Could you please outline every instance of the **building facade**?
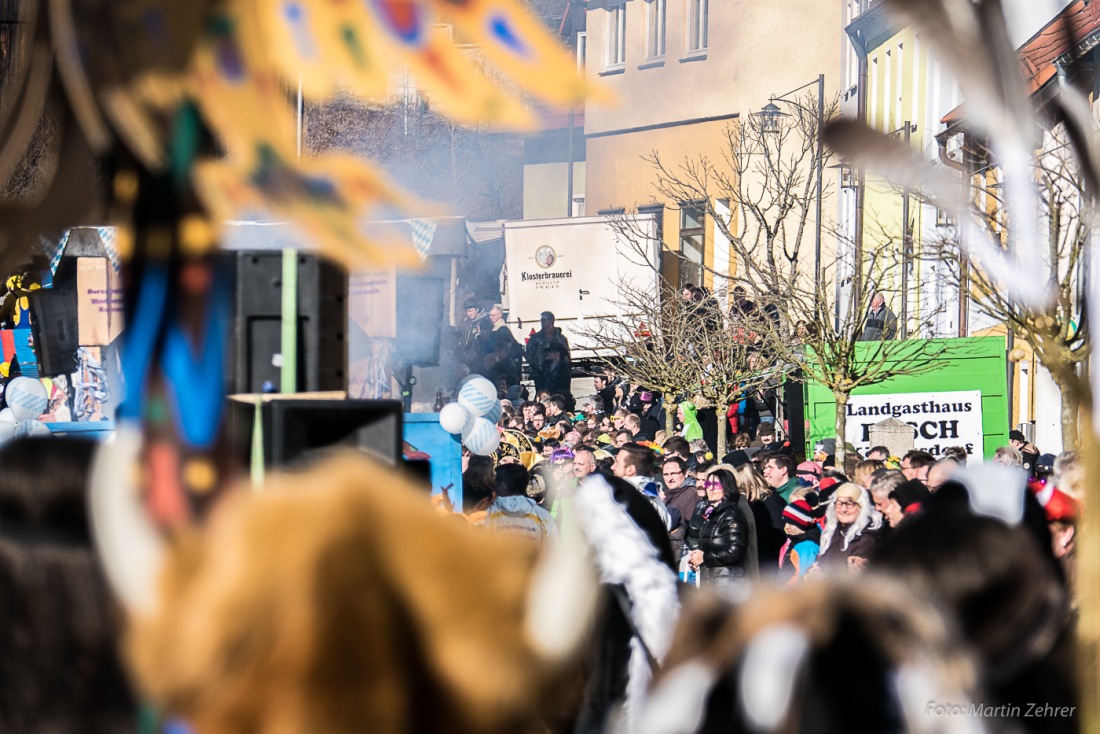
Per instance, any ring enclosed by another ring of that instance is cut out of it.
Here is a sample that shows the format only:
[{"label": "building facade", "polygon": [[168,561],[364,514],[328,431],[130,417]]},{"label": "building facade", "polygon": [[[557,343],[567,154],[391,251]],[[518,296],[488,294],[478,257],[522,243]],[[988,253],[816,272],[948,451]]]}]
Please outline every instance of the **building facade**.
[{"label": "building facade", "polygon": [[[818,75],[824,74],[826,98],[837,95],[843,36],[840,5],[802,0],[760,4],[738,0],[595,0],[589,1],[584,46],[586,75],[611,90],[616,100],[609,105],[589,105],[585,112],[585,141],[584,208],[587,215],[636,210],[658,212],[665,248],[684,254],[685,267],[680,268],[676,257],[664,258],[664,273],[672,282],[712,284],[711,269],[722,274],[737,266],[702,202],[666,201],[655,191],[656,171],[646,155],[656,152],[667,165],[677,166],[689,159],[719,161],[730,152],[727,132],[741,123],[743,117],[764,107],[771,97],[816,84]],[[727,203],[711,200],[712,206],[721,214],[729,210]],[[797,28],[797,53],[789,52],[794,39],[786,33]]]}]

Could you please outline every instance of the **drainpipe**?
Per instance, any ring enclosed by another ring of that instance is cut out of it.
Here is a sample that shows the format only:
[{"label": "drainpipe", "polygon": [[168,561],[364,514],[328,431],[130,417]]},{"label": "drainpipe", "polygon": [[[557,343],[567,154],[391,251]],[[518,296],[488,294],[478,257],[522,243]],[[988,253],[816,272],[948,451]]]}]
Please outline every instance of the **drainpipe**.
[{"label": "drainpipe", "polygon": [[[853,260],[852,283],[850,301],[856,304],[861,303],[863,255],[865,183],[865,174],[861,167],[855,170],[856,180],[855,213],[853,239]],[[867,119],[867,89],[869,68],[866,49],[861,44],[857,46],[858,64],[858,78],[857,119],[865,123]]]},{"label": "drainpipe", "polygon": [[[960,254],[959,263],[960,269],[958,327],[958,337],[964,337],[968,335],[969,278],[969,265],[966,253],[965,241],[966,233],[961,221],[959,221]],[[966,164],[965,139],[963,149],[963,162],[957,162],[950,158],[947,152],[947,140],[951,137],[949,129],[936,135],[939,151],[939,159],[943,164],[960,172],[963,202],[970,202],[970,170]],[[966,135],[962,131],[954,134]]]},{"label": "drainpipe", "polygon": [[[853,247],[851,288],[849,304],[858,304],[862,287],[865,176],[862,168],[855,168],[853,172],[855,179],[855,208],[853,226]],[[846,31],[857,57],[857,120],[865,123],[867,119],[868,50],[863,38],[849,27]],[[838,267],[835,289],[835,327],[839,332],[840,322],[841,279]]]},{"label": "drainpipe", "polygon": [[573,217],[574,181],[574,131],[575,123],[574,108],[572,105],[569,110],[568,121],[568,152],[567,181],[567,211],[565,215],[568,218]]},{"label": "drainpipe", "polygon": [[[909,271],[912,252],[912,231],[910,225],[910,189],[908,181],[903,189],[902,218],[903,231],[902,238],[901,305],[900,334],[903,339],[908,335]],[[906,120],[904,126],[904,142],[907,149],[910,147],[912,124],[910,120]]]}]

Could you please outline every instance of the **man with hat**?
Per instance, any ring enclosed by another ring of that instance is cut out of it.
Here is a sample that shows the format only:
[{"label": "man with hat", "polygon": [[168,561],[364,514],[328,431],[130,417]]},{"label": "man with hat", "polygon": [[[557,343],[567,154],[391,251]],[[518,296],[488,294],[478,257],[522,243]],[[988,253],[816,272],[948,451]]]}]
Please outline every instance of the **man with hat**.
[{"label": "man with hat", "polygon": [[473,372],[480,373],[483,368],[483,334],[487,329],[485,322],[485,314],[479,310],[476,299],[471,297],[466,299],[464,303],[464,316],[458,327],[459,335],[458,351],[459,359]]},{"label": "man with hat", "polygon": [[1028,472],[1029,476],[1034,476],[1036,471],[1036,464],[1040,456],[1040,452],[1036,446],[1027,441],[1025,436],[1020,430],[1014,430],[1009,432],[1009,444],[1021,454],[1023,459],[1023,468]]},{"label": "man with hat", "polygon": [[658,431],[664,430],[665,414],[661,404],[661,397],[648,390],[641,390],[638,394],[641,405],[639,416],[642,434],[652,440]]},{"label": "man with hat", "polygon": [[749,445],[755,448],[772,449],[775,441],[775,430],[774,423],[770,422],[764,422],[759,425],[756,432],[756,439]]}]

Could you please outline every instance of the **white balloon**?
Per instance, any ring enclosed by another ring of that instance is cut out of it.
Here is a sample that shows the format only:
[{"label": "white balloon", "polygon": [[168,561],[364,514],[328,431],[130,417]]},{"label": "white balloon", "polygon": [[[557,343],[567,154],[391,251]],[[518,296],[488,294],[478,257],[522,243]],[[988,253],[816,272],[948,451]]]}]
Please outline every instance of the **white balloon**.
[{"label": "white balloon", "polygon": [[31,436],[44,436],[51,435],[50,429],[43,423],[36,420],[23,420],[14,426],[13,433],[14,437]]},{"label": "white balloon", "polygon": [[484,377],[476,377],[465,384],[459,392],[457,401],[468,409],[473,416],[484,416],[495,408],[498,412],[500,407],[495,386]]},{"label": "white balloon", "polygon": [[464,443],[469,450],[476,455],[487,456],[493,453],[498,447],[500,440],[500,434],[495,425],[484,418],[477,418],[474,422],[474,427],[464,436]]},{"label": "white balloon", "polygon": [[8,423],[13,425],[19,422],[10,408],[3,408],[0,412],[0,423]]},{"label": "white balloon", "polygon": [[462,404],[456,403],[451,403],[444,406],[441,410],[439,416],[440,426],[449,433],[454,434],[462,434],[471,429],[475,418]]},{"label": "white balloon", "polygon": [[500,401],[496,400],[487,412],[482,417],[494,424],[498,422],[502,414],[502,406]]},{"label": "white balloon", "polygon": [[33,420],[45,413],[48,407],[48,397],[46,388],[40,381],[27,377],[21,376],[13,379],[8,383],[5,393],[8,406],[17,420]]},{"label": "white balloon", "polygon": [[0,421],[0,442],[6,441],[14,436],[17,425],[15,422]]}]

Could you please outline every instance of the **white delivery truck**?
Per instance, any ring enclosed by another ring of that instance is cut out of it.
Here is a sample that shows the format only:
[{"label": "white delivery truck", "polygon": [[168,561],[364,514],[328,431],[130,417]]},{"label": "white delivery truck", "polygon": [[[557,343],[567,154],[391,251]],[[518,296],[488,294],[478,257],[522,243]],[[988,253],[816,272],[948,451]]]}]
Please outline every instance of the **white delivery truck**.
[{"label": "white delivery truck", "polygon": [[625,312],[623,289],[630,288],[657,295],[658,289],[659,248],[656,215],[646,214],[538,220],[509,221],[504,223],[505,260],[509,324],[522,344],[532,328],[539,329],[540,313],[549,311],[555,314],[557,324],[570,341],[573,362],[614,355],[603,353],[585,337],[585,331],[597,328],[595,321],[605,318],[636,317]]}]

